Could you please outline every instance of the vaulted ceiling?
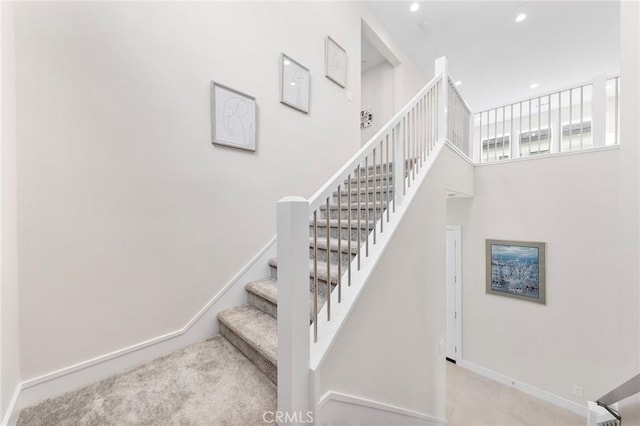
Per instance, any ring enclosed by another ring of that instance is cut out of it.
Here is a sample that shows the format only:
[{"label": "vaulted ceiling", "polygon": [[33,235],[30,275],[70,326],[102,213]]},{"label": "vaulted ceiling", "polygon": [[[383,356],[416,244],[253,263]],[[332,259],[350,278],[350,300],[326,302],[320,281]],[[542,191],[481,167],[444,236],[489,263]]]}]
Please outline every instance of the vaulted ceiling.
[{"label": "vaulted ceiling", "polygon": [[[589,80],[599,73],[614,74],[619,73],[619,1],[535,1],[523,2],[501,1],[419,1],[420,8],[415,12],[410,11],[410,1],[371,1],[370,6],[392,36],[404,49],[424,73],[433,76],[433,62],[437,57],[448,56],[450,76],[462,82],[459,89],[473,110],[521,99]],[[518,5],[528,17],[520,23],[515,21]],[[534,90],[529,87],[534,83],[539,84]]]}]

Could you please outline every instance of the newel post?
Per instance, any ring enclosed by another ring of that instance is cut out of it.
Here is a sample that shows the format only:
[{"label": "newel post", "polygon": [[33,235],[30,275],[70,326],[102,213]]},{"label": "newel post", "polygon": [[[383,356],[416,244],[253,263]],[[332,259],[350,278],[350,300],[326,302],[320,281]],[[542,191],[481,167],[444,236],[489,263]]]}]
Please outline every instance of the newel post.
[{"label": "newel post", "polygon": [[309,322],[310,315],[309,298],[309,201],[300,197],[286,197],[277,202],[278,296],[277,315],[278,327],[277,404],[279,412],[288,413],[296,419],[304,419],[310,408],[310,331]]},{"label": "newel post", "polygon": [[437,130],[437,140],[440,141],[448,137],[448,99],[449,87],[448,66],[448,62],[446,57],[443,56],[436,59],[435,63],[434,72],[435,76],[441,75],[440,85],[438,93],[438,104],[437,111],[438,115],[437,122],[438,125]]},{"label": "newel post", "polygon": [[607,112],[606,101],[606,88],[607,78],[606,74],[600,74],[593,77],[592,94],[592,138],[594,147],[604,147],[606,143],[606,116]]}]

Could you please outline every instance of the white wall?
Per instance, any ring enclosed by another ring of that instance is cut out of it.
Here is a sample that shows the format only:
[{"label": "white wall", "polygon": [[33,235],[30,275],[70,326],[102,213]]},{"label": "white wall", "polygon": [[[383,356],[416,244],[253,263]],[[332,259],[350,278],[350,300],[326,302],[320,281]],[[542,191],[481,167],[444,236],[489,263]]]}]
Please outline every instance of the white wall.
[{"label": "white wall", "polygon": [[[427,176],[371,276],[368,283],[320,370],[320,396],[330,392],[337,392],[379,402],[441,419],[445,417],[445,393],[446,372],[444,346],[440,347],[445,338],[445,262],[446,188],[471,194],[473,168],[446,146]],[[353,423],[358,419],[333,418]]]},{"label": "white wall", "polygon": [[[627,303],[620,306],[621,313],[636,325],[635,331],[622,338],[630,340],[630,350],[635,356],[635,373],[640,372],[640,308],[640,149],[639,145],[640,139],[640,77],[640,2],[620,2],[620,13],[621,85],[620,112],[621,116],[620,131],[621,142],[620,151],[620,178],[619,182],[620,230],[621,249],[626,255],[620,263],[625,278],[631,284],[635,283],[635,291],[630,291],[627,296],[631,299],[635,298],[637,304]],[[621,404],[621,412],[626,424],[640,424],[640,394],[636,394]],[[617,377],[618,381],[614,387],[629,379],[630,377]]]},{"label": "white wall", "polygon": [[2,61],[1,76],[1,134],[0,157],[0,186],[1,190],[0,207],[0,372],[0,420],[4,416],[19,380],[19,346],[17,252],[16,195],[17,186],[16,175],[16,129],[15,125],[16,101],[14,86],[15,77],[14,46],[14,9],[12,4],[3,2],[0,7]]},{"label": "white wall", "polygon": [[[448,206],[448,223],[462,224],[463,300],[462,359],[583,405],[599,397],[638,371],[638,282],[625,276],[620,262],[629,253],[622,247],[618,231],[619,217],[619,150],[610,150],[475,167],[475,198],[450,200]],[[547,246],[546,269],[546,305],[485,294],[485,239],[496,239],[545,242]],[[573,384],[584,388],[583,399],[573,395]]]},{"label": "white wall", "polygon": [[[20,190],[18,194],[20,275],[21,375],[26,379],[181,328],[275,233],[275,202],[284,195],[310,196],[359,146],[360,75],[359,71],[361,20],[362,16],[385,38],[386,32],[362,3],[245,3],[217,2],[211,3],[25,3],[16,4],[18,175]],[[259,123],[256,153],[210,145],[209,80],[217,81],[257,97]],[[311,110],[308,116],[279,103],[278,62],[282,51],[311,69]],[[324,78],[324,40],[328,34],[346,49],[349,59],[346,90]],[[404,92],[414,92],[425,83],[412,63],[405,61],[396,81]],[[353,103],[347,100],[348,91],[354,94]]]},{"label": "white wall", "polygon": [[394,103],[394,67],[387,61],[384,62],[361,74],[361,99],[362,109],[371,109],[373,116],[372,126],[366,128],[361,131],[361,140],[362,144],[366,143],[379,130],[391,119],[396,111]]}]

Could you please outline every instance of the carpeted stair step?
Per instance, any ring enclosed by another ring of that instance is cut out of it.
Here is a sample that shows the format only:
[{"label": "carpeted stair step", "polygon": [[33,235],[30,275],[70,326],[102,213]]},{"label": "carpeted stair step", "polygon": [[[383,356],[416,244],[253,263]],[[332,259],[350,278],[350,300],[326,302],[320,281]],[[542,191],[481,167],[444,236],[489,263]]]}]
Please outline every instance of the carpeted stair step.
[{"label": "carpeted stair step", "polygon": [[[341,220],[340,226],[341,230],[341,238],[346,239],[350,238],[353,242],[358,240],[358,225],[357,220],[352,220],[350,225],[347,220]],[[374,221],[369,221],[369,225],[368,228],[365,220],[360,220],[360,240],[364,241],[369,233],[373,228],[375,224]],[[326,239],[327,231],[326,220],[317,219],[318,239]],[[330,238],[338,238],[338,223],[337,219],[329,220],[329,234]],[[309,234],[312,238],[314,233],[313,219],[310,219],[310,232]]]},{"label": "carpeted stair step", "polygon": [[[383,200],[386,200],[387,192],[390,203],[393,199],[393,187],[391,184],[387,188],[386,182],[381,186],[377,185],[375,189],[371,186],[368,191],[363,187],[360,188],[360,201],[364,203],[365,197],[368,193],[369,200],[373,200],[374,191],[376,195],[376,200],[379,200],[381,196]],[[341,203],[349,203],[348,191],[348,187],[341,188]],[[358,201],[357,197],[358,191],[356,187],[352,186],[351,191],[351,203],[357,203]],[[333,192],[332,204],[337,204],[338,197],[337,195],[337,191]]]},{"label": "carpeted stair step", "polygon": [[[327,295],[327,266],[326,262],[318,262],[317,266],[318,270],[318,287],[319,285],[318,293],[325,299]],[[338,265],[332,264],[330,269],[331,277],[331,285],[332,289],[338,284]],[[269,264],[271,272],[271,278],[277,281],[277,265],[278,261],[276,257],[269,260]],[[315,283],[314,278],[313,261],[309,261],[309,288],[311,292],[313,292]],[[347,270],[343,268],[342,273],[344,274]]]},{"label": "carpeted stair step", "polygon": [[[330,219],[338,219],[338,210],[340,213],[340,218],[343,220],[349,220],[349,211],[351,211],[351,220],[357,220],[359,214],[361,220],[366,220],[368,214],[369,220],[374,220],[379,218],[382,211],[386,209],[386,205],[384,204],[384,200],[376,199],[375,204],[372,197],[367,204],[364,200],[359,204],[354,202],[350,205],[342,203],[339,210],[337,204],[329,204],[329,215]],[[326,219],[326,215],[327,209],[326,205],[322,205],[319,209],[320,212],[319,219]]]},{"label": "carpeted stair step", "polygon": [[[360,168],[360,172],[362,176],[366,173],[369,174],[378,173],[379,173],[382,168],[383,173],[384,172],[392,172],[393,170],[393,163],[386,163],[382,164],[382,167],[377,161],[375,166],[371,165],[368,166],[368,168],[365,168],[363,164]],[[354,170],[354,174],[355,176],[355,172]]]},{"label": "carpeted stair step", "polygon": [[[248,283],[245,287],[248,293],[248,298],[249,304],[277,319],[277,294],[278,290],[276,281],[272,280],[261,280]],[[313,318],[313,307],[314,303],[313,299],[313,295],[310,291],[309,295],[310,311],[310,324]],[[318,313],[325,302],[325,298],[319,294],[318,299]]]},{"label": "carpeted stair step", "polygon": [[[367,184],[370,189],[374,187],[374,183],[377,188],[384,186],[388,185],[393,185],[393,174],[381,173],[383,174],[378,173],[374,174],[362,175],[360,177],[352,175],[351,182],[352,191],[355,187],[357,190],[358,180],[360,183],[360,188],[367,188]],[[343,186],[348,187],[349,178],[344,180]]]},{"label": "carpeted stair step", "polygon": [[264,280],[260,280],[247,283],[245,287],[248,294],[248,303],[265,313],[277,319],[277,282],[271,279],[266,279]]},{"label": "carpeted stair step", "polygon": [[[358,251],[358,241],[351,241],[351,253],[349,253],[349,242],[342,238],[340,246],[340,257],[343,269],[347,267],[349,263],[356,255]],[[326,238],[318,238],[317,248],[318,260],[323,262],[327,262],[327,243]],[[329,242],[330,246],[330,260],[332,264],[337,265],[338,257],[338,238],[331,238]],[[314,238],[309,238],[310,255],[310,259],[314,259]]]},{"label": "carpeted stair step", "polygon": [[220,333],[236,347],[275,384],[277,384],[277,320],[273,317],[250,305],[245,305],[221,311],[218,315],[220,327]]}]

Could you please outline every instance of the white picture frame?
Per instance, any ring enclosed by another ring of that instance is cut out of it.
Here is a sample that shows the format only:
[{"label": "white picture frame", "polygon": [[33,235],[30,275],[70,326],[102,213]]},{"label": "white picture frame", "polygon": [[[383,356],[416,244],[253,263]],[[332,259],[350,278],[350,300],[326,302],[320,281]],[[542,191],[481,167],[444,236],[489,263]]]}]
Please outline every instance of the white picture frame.
[{"label": "white picture frame", "polygon": [[310,97],[310,70],[282,52],[280,63],[280,102],[286,105],[305,113],[309,113]]},{"label": "white picture frame", "polygon": [[347,64],[347,57],[346,50],[341,47],[338,43],[329,36],[327,36],[325,46],[325,76],[332,81],[344,89],[346,86]]},{"label": "white picture frame", "polygon": [[216,82],[212,81],[211,88],[212,143],[251,151],[255,151],[256,147],[256,120],[257,116],[256,111],[256,98]]}]

